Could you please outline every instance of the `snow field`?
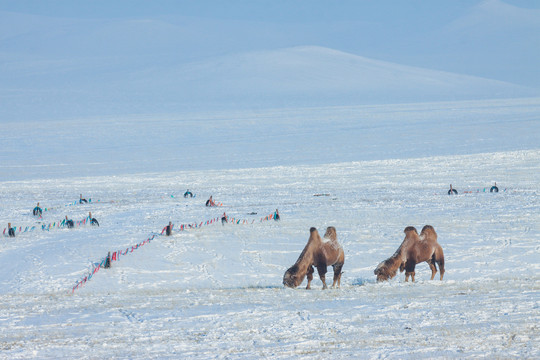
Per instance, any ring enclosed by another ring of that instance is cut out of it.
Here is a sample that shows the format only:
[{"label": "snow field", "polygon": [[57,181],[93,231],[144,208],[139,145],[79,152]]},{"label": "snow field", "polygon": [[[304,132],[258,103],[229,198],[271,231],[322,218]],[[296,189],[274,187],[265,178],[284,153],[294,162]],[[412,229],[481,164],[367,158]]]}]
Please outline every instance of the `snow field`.
[{"label": "snow field", "polygon": [[[89,210],[101,223],[99,228],[86,227],[25,234],[14,239],[2,238],[0,253],[0,357],[5,358],[231,358],[390,358],[477,357],[534,358],[539,356],[538,322],[540,318],[539,275],[539,150],[445,157],[341,163],[327,165],[210,171],[194,171],[119,176],[9,182],[2,183],[0,217],[22,225],[34,222],[30,212],[37,200],[58,210],[46,211],[44,220],[84,217]],[[341,289],[323,291],[317,275],[312,290],[282,288],[283,272],[294,263],[308,239],[309,227],[316,226],[321,232],[328,226],[335,226],[346,256]],[[420,229],[425,224],[434,225],[445,253],[446,269],[444,281],[429,281],[430,273],[427,263],[417,265],[417,283],[405,283],[403,273],[388,283],[376,283],[373,268],[393,253],[403,239],[403,229],[410,224]],[[177,224],[210,219],[226,211],[229,216],[259,219],[278,208],[283,220],[242,225],[218,224],[158,238],[99,272],[72,296],[70,287],[88,271],[91,262],[100,260],[108,252],[134,245],[172,221]],[[77,198],[79,193],[102,202],[61,208]],[[203,203],[211,195],[225,206],[207,209]],[[497,195],[481,191],[496,181],[501,191]],[[181,196],[187,187],[198,195],[191,200]],[[450,183],[461,193],[457,196],[445,195]]]}]

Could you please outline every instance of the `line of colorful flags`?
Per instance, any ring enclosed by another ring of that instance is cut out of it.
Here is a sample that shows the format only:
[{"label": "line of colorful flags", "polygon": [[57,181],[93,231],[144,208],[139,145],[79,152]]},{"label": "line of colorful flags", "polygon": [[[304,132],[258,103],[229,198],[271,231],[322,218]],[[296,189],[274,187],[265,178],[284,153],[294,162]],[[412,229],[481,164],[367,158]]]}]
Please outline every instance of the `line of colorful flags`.
[{"label": "line of colorful flags", "polygon": [[[111,262],[119,261],[121,256],[124,256],[132,252],[149,243],[158,236],[162,236],[165,232],[168,225],[162,229],[161,233],[154,233],[145,240],[124,250],[118,250],[111,253],[111,252],[99,262],[92,263],[92,267],[86,275],[76,282],[72,289],[72,294],[76,290],[85,285],[100,269],[109,267]],[[190,229],[199,229],[199,228],[220,222],[220,217],[216,217],[205,221],[195,223],[179,225],[179,231],[184,231]],[[249,220],[243,219],[229,218],[228,223],[237,225],[242,224],[253,224],[256,219]],[[272,213],[264,217],[260,218],[260,222],[267,221],[275,219],[276,214]],[[171,230],[174,229],[174,224],[171,224]]]},{"label": "line of colorful flags", "polygon": [[[66,220],[65,218],[64,220],[36,226],[37,225],[31,226],[27,226],[23,228],[22,226],[13,228],[16,234],[24,233],[28,232],[32,232],[37,229],[41,229],[43,231],[50,231],[51,229],[67,227]],[[74,221],[74,227],[80,227],[86,225],[86,223],[91,221],[90,216],[88,216],[83,219],[79,221]],[[4,227],[3,232],[3,236],[8,237],[7,233],[9,229]]]},{"label": "line of colorful flags", "polygon": [[118,250],[112,253],[109,252],[107,256],[99,261],[101,262],[92,263],[92,267],[86,275],[76,282],[72,289],[72,293],[79,288],[83,286],[102,268],[108,268],[111,262],[119,261],[121,256],[124,256],[132,252],[149,243],[158,236],[162,236],[159,234],[153,234],[145,240],[135,245],[128,247],[124,250]]}]

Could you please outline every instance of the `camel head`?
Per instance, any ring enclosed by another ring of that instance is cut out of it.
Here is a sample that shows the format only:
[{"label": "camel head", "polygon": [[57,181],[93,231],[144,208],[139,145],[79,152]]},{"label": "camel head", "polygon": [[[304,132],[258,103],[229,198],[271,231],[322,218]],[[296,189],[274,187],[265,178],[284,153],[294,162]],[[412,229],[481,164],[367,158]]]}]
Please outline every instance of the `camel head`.
[{"label": "camel head", "polygon": [[283,278],[283,285],[287,287],[294,288],[298,287],[303,281],[305,276],[305,273],[303,276],[299,276],[298,271],[299,269],[297,264],[295,264],[286,271]]},{"label": "camel head", "polygon": [[385,260],[378,264],[378,265],[374,271],[375,276],[376,274],[377,282],[379,282],[386,281],[391,279],[395,276],[397,272],[397,268],[394,264],[396,260],[396,259],[392,258],[388,258],[390,259]]}]

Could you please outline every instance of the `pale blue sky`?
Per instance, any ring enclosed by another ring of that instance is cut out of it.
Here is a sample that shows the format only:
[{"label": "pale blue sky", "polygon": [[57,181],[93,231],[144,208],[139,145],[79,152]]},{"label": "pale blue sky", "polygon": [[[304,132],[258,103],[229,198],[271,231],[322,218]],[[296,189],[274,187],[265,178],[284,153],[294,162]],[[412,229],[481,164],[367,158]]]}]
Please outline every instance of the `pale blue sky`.
[{"label": "pale blue sky", "polygon": [[[157,84],[169,78],[182,64],[212,61],[223,56],[238,56],[256,51],[272,51],[313,45],[379,61],[496,80],[540,90],[540,0],[377,0],[377,1],[346,0],[177,1],[178,0],[142,1],[142,0],[0,0],[0,113],[10,117],[30,117],[27,113],[41,113],[48,106],[48,112],[67,113],[67,107],[75,108],[82,113],[90,109],[99,113],[103,101],[94,101],[99,105],[83,105],[82,99],[90,99],[93,95],[107,99],[115,106],[124,102],[129,111],[141,104],[132,100],[152,95],[158,100],[164,97],[157,91],[142,95],[135,88],[146,91],[152,84],[133,85],[150,72],[155,75],[148,80]],[[201,76],[201,83],[214,84],[221,75],[210,79],[207,71],[192,76]],[[335,70],[332,61],[319,70],[315,77]],[[110,93],[104,93],[104,85],[110,86]],[[153,97],[148,98],[148,103],[155,104]],[[175,92],[183,89],[179,82]],[[280,84],[280,88],[286,88],[286,84]],[[77,95],[77,101],[69,97]]]},{"label": "pale blue sky", "polygon": [[[54,16],[77,17],[123,17],[128,16],[139,17],[167,15],[204,16],[219,18],[240,19],[247,19],[255,21],[289,21],[352,20],[367,20],[380,17],[394,18],[398,20],[411,17],[418,18],[435,14],[451,16],[463,9],[479,3],[484,0],[448,0],[444,1],[410,0],[406,1],[392,0],[363,1],[359,0],[330,1],[326,0],[306,0],[302,1],[276,0],[191,1],[173,0],[89,0],[85,1],[75,0],[0,0],[0,10]],[[540,9],[540,1],[534,0],[505,0],[506,3],[525,8]]]}]

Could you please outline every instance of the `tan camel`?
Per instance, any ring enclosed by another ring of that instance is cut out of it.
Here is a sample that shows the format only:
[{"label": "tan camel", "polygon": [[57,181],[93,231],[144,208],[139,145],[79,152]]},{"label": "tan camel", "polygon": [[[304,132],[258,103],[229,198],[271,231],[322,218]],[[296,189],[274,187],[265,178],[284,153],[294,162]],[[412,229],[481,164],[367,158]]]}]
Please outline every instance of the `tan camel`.
[{"label": "tan camel", "polygon": [[313,266],[316,267],[320,278],[323,284],[323,289],[327,288],[325,277],[327,271],[327,267],[331,265],[333,268],[334,274],[332,287],[340,287],[341,272],[344,262],[344,252],[337,240],[336,228],[332,227],[328,227],[323,240],[320,236],[316,228],[312,227],[310,230],[310,236],[306,245],[295,264],[286,271],[283,278],[283,283],[285,286],[295,288],[301,284],[307,274],[308,283],[306,289],[311,289],[310,285],[313,278],[314,271]]}]

